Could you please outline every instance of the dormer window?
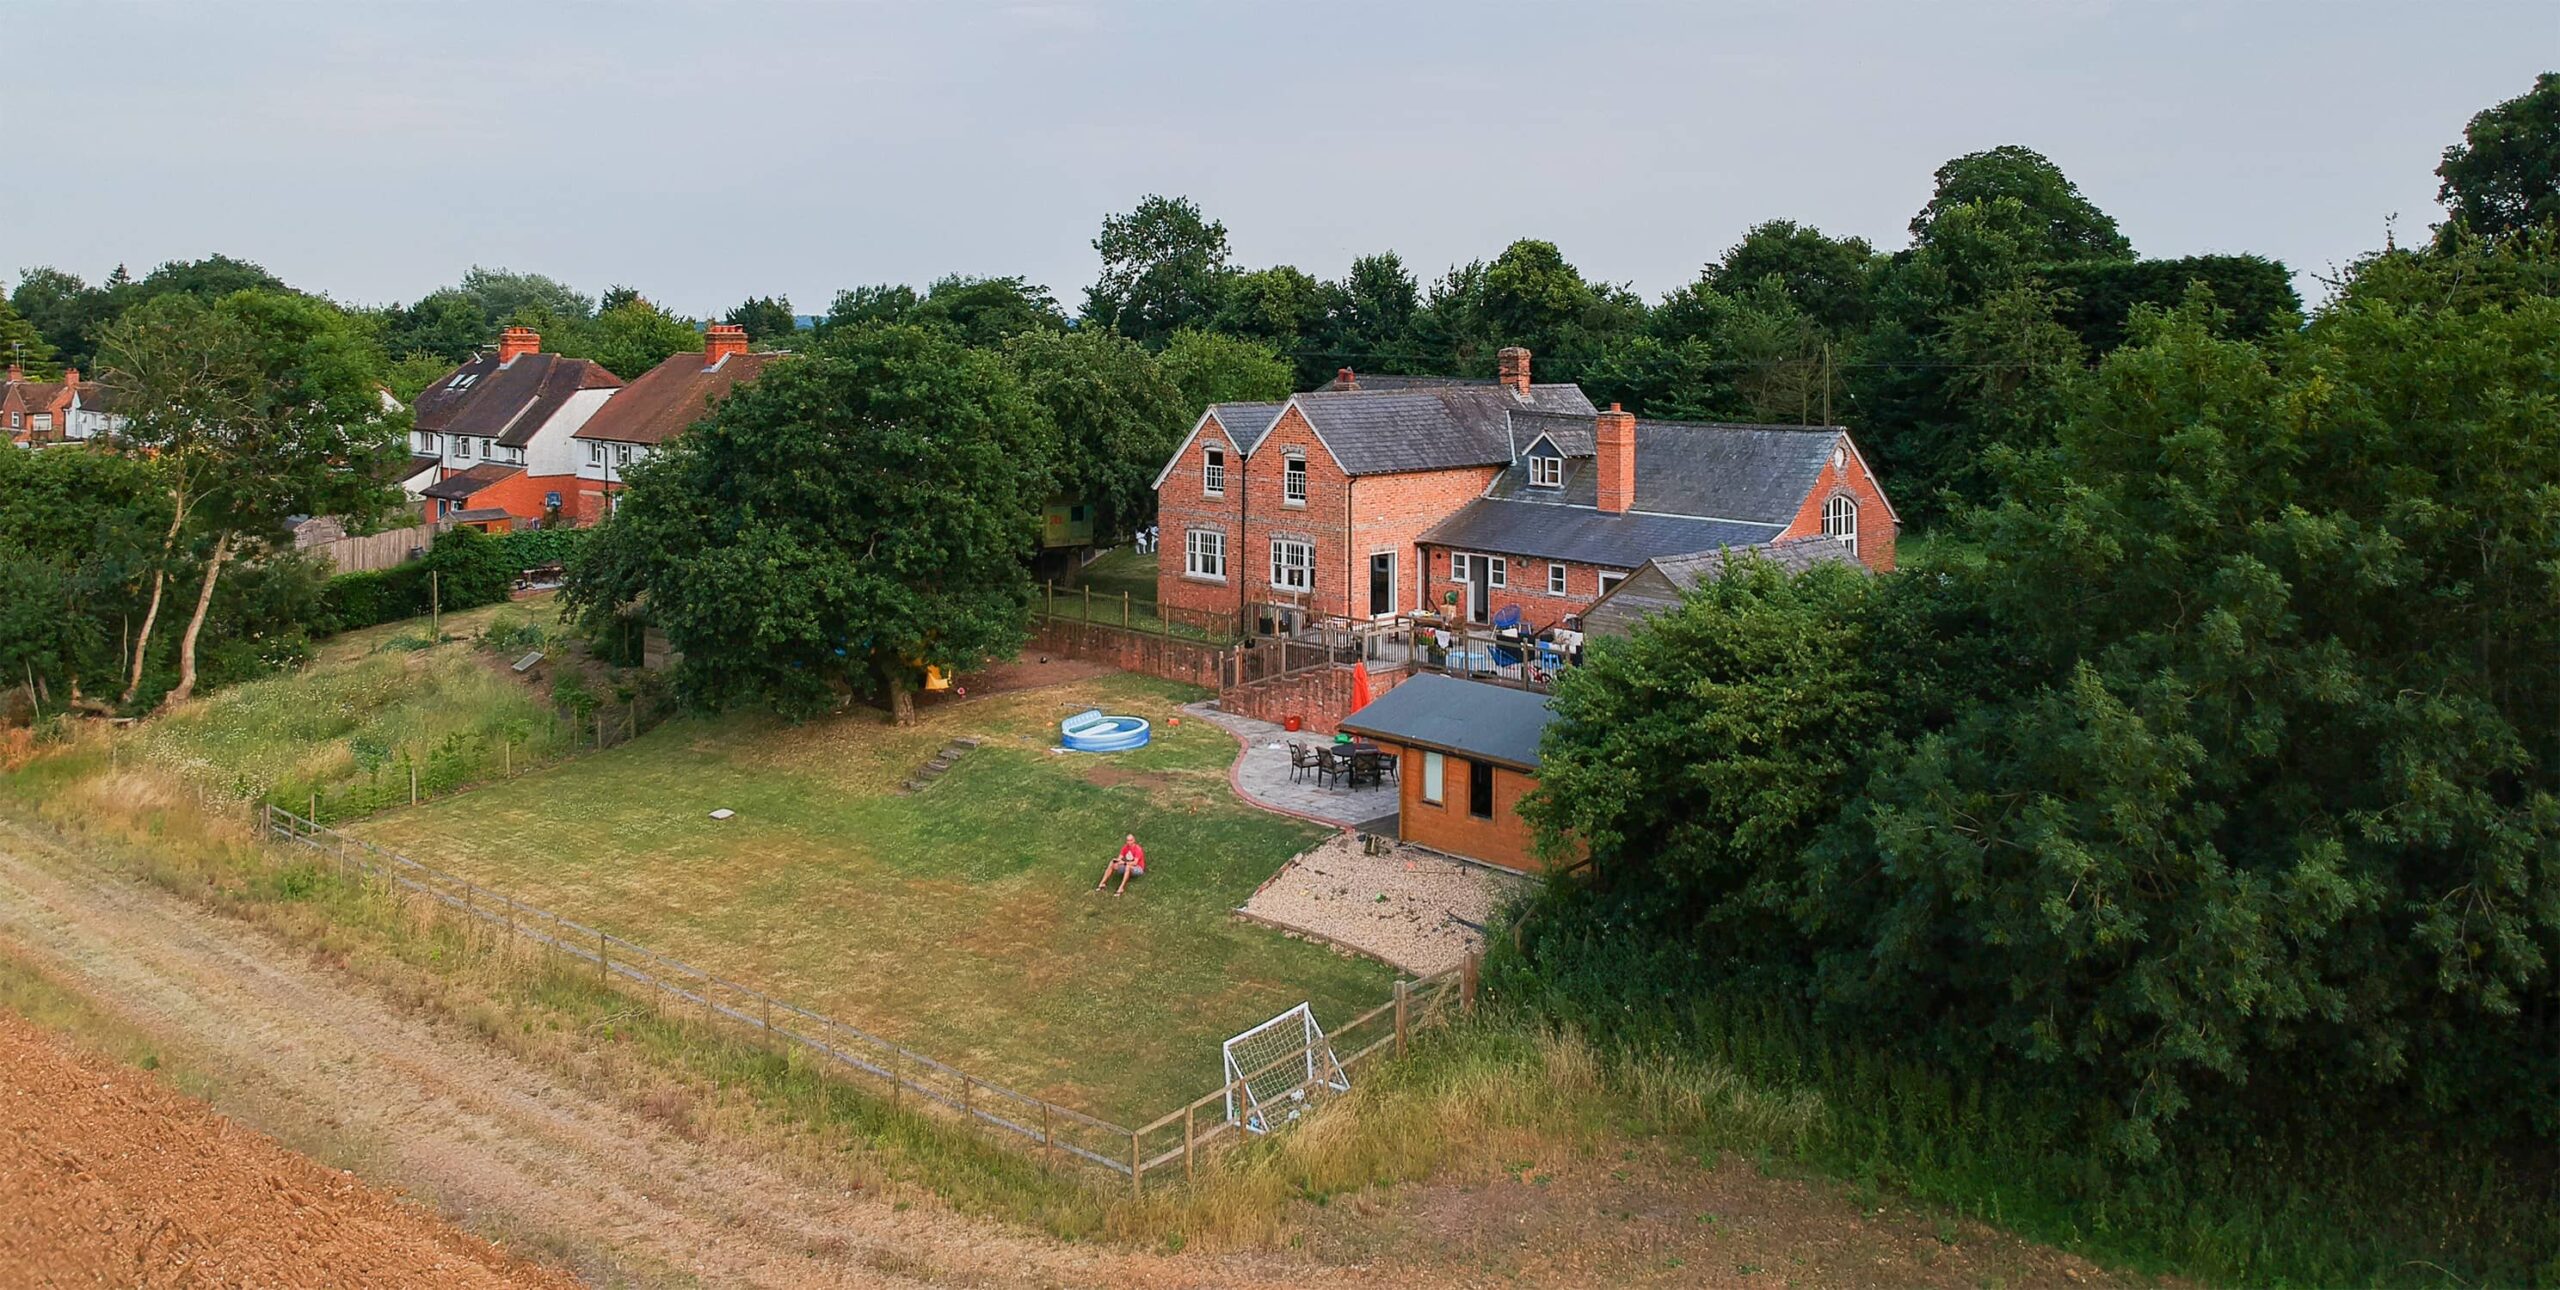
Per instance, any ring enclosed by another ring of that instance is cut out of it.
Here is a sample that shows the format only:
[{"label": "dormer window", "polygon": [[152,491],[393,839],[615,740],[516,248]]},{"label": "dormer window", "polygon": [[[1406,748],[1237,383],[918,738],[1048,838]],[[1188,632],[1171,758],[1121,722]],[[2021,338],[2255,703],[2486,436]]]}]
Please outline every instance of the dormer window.
[{"label": "dormer window", "polygon": [[1307,465],[1303,455],[1291,454],[1284,460],[1284,504],[1303,506],[1307,501]]},{"label": "dormer window", "polygon": [[1533,487],[1558,488],[1562,487],[1562,457],[1539,455],[1528,458],[1529,482]]},{"label": "dormer window", "polygon": [[1203,458],[1203,481],[1204,495],[1212,497],[1223,497],[1225,481],[1225,454],[1222,448],[1215,446],[1204,447]]}]

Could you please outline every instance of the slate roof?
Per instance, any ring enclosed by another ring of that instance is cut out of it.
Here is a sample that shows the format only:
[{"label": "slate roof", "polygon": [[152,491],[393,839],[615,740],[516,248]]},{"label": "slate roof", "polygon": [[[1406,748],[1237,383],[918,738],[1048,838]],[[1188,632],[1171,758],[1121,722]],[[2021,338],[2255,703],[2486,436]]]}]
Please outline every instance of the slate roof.
[{"label": "slate roof", "polygon": [[1286,405],[1282,402],[1261,403],[1231,402],[1211,405],[1210,410],[1241,452],[1248,456],[1268,432]]},{"label": "slate roof", "polygon": [[705,353],[688,352],[670,356],[608,400],[572,437],[578,439],[658,446],[703,418],[713,404],[739,383],[756,379],[774,360],[788,355],[769,352],[731,353],[716,367],[704,365]]},{"label": "slate roof", "polygon": [[497,483],[523,472],[523,467],[497,464],[481,464],[445,476],[442,480],[422,490],[422,496],[458,502],[467,500],[475,494]]},{"label": "slate roof", "polygon": [[1625,634],[1646,617],[1676,607],[1688,591],[1719,576],[1744,550],[1793,574],[1822,564],[1835,563],[1866,572],[1846,543],[1825,536],[1814,535],[1743,547],[1730,547],[1653,558],[1593,604],[1582,615],[1584,631],[1602,634]]},{"label": "slate roof", "polygon": [[546,353],[532,353],[501,366],[493,353],[477,356],[427,388],[415,401],[414,426],[419,430],[445,434],[494,439],[502,446],[523,448],[572,395],[581,390],[621,388],[625,382],[597,363]]},{"label": "slate roof", "polygon": [[[1636,486],[1632,511],[1779,524],[1790,524],[1846,433],[1837,427],[1799,428],[1640,420],[1636,427]],[[1525,461],[1512,463],[1488,488],[1486,497],[1583,507],[1596,506],[1596,476],[1592,458],[1568,449],[1562,489],[1530,487]],[[1535,435],[1523,432],[1521,446],[1525,451]],[[1582,430],[1586,442],[1593,432],[1587,422]],[[1534,429],[1548,429],[1543,419]],[[1521,430],[1533,429],[1524,419]]]},{"label": "slate roof", "polygon": [[1368,374],[1355,372],[1351,383],[1346,385],[1339,375],[1318,387],[1319,391],[1336,392],[1346,390],[1388,391],[1448,386],[1490,386],[1497,383],[1494,378],[1412,375]]},{"label": "slate roof", "polygon": [[[1557,716],[1543,695],[1425,672],[1404,681],[1336,724],[1338,729],[1396,743],[1422,746],[1535,772],[1539,765],[1538,750],[1543,731]],[[1420,773],[1408,765],[1404,773]]]},{"label": "slate roof", "polygon": [[1299,395],[1293,401],[1349,474],[1363,475],[1509,463],[1514,455],[1514,415],[1528,410],[1592,417],[1597,412],[1578,386],[1567,384],[1532,385],[1526,400],[1500,385],[1445,385],[1401,390],[1321,391]]},{"label": "slate roof", "polygon": [[1785,525],[1629,512],[1615,515],[1589,507],[1497,498],[1478,498],[1422,533],[1419,543],[1505,555],[1632,569],[1657,555],[1731,545],[1753,545],[1773,539]]}]

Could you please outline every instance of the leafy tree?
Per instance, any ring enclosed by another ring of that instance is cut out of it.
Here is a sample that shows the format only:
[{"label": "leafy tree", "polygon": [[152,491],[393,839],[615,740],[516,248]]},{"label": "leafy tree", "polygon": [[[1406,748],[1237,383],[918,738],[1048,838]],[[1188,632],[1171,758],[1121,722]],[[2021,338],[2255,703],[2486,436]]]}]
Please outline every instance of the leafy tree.
[{"label": "leafy tree", "polygon": [[[87,364],[94,353],[94,332],[108,312],[109,294],[87,285],[78,276],[46,266],[25,270],[9,300],[15,311],[37,330],[49,351],[76,365]],[[36,347],[29,343],[26,353],[33,355]],[[23,339],[14,335],[0,340]]]},{"label": "leafy tree", "polygon": [[596,306],[599,313],[605,312],[634,303],[641,302],[645,299],[637,289],[621,284],[610,285],[599,297]]},{"label": "leafy tree", "polygon": [[1471,374],[1491,374],[1498,349],[1516,344],[1535,351],[1536,375],[1548,380],[1572,379],[1614,339],[1639,331],[1646,317],[1643,303],[1624,289],[1586,281],[1552,243],[1522,238],[1491,262],[1476,262],[1453,270],[1434,285],[1416,330],[1424,347],[1446,355],[1446,370]]},{"label": "leafy tree", "polygon": [[787,296],[750,297],[728,312],[722,321],[743,329],[751,342],[763,343],[790,337],[797,332],[798,323]]},{"label": "leafy tree", "polygon": [[2560,72],[2539,74],[2531,91],[2477,113],[2465,127],[2463,141],[2448,147],[2436,172],[2441,181],[2438,199],[2453,217],[2453,224],[2483,236],[2499,236],[2560,221]]},{"label": "leafy tree", "polygon": [[703,349],[703,333],[692,321],[668,315],[646,300],[634,299],[602,312],[584,326],[574,326],[547,347],[566,356],[592,359],[624,379],[635,379],[673,354]]},{"label": "leafy tree", "polygon": [[2017,238],[2027,257],[2040,261],[2129,258],[2134,252],[2113,219],[2089,201],[2053,162],[2033,150],[2019,145],[2006,145],[1952,159],[1938,169],[1933,197],[1909,226],[1916,243],[1926,245],[1937,239],[1939,220],[1951,210],[1974,205],[2000,214],[2006,231]]},{"label": "leafy tree", "polygon": [[60,369],[52,361],[55,350],[38,329],[5,300],[0,300],[0,357],[9,363],[21,365],[34,379],[56,379]]},{"label": "leafy tree", "polygon": [[944,329],[972,347],[997,347],[1010,337],[1030,332],[1064,330],[1068,322],[1048,290],[1017,276],[985,279],[954,275],[936,281],[908,315],[912,322]]},{"label": "leafy tree", "polygon": [[1057,483],[1060,491],[1093,507],[1097,535],[1129,534],[1152,518],[1155,508],[1154,477],[1200,413],[1139,345],[1112,332],[1081,329],[1068,332],[1032,331],[1015,336],[1006,349],[1029,396],[1043,407],[1058,436]]},{"label": "leafy tree", "polygon": [[812,352],[741,387],[662,455],[632,470],[621,510],[600,527],[571,573],[567,599],[592,629],[608,628],[639,603],[684,656],[675,679],[685,694],[712,707],[757,705],[800,717],[839,708],[856,694],[884,695],[897,721],[912,719],[913,690],[922,666],[965,667],[1017,649],[1026,634],[1030,584],[1023,557],[1036,539],[1040,506],[1052,484],[1049,425],[1001,355],[966,348],[930,328],[875,325],[828,338]]},{"label": "leafy tree", "polygon": [[555,279],[539,274],[475,266],[466,272],[455,290],[478,307],[487,333],[491,336],[509,320],[528,313],[570,320],[586,320],[596,312],[595,302]]},{"label": "leafy tree", "polygon": [[1257,341],[1295,360],[1295,385],[1313,387],[1332,377],[1336,366],[1326,354],[1304,352],[1326,327],[1330,300],[1326,286],[1299,269],[1286,265],[1234,275],[1228,282],[1210,329],[1226,335]]},{"label": "leafy tree", "polygon": [[1775,277],[1791,304],[1834,337],[1848,336],[1865,325],[1872,312],[1867,293],[1876,253],[1863,238],[1831,238],[1815,228],[1779,218],[1756,225],[1701,275],[1700,284],[1733,296],[1753,290],[1765,279]]},{"label": "leafy tree", "polygon": [[1422,304],[1418,281],[1394,252],[1384,252],[1355,259],[1345,279],[1329,286],[1326,302],[1328,313],[1322,333],[1323,358],[1335,366],[1351,366],[1358,370],[1406,374],[1428,365],[1428,359],[1413,352],[1415,318]]},{"label": "leafy tree", "polygon": [[908,321],[919,300],[912,288],[899,284],[879,284],[840,291],[834,299],[825,320],[826,328],[848,328],[877,323],[898,323]]},{"label": "leafy tree", "polygon": [[1287,398],[1295,389],[1293,367],[1265,344],[1190,328],[1173,333],[1158,356],[1159,371],[1181,394],[1184,405],[1193,419],[1211,403],[1234,401],[1274,401]]},{"label": "leafy tree", "polygon": [[1111,327],[1146,344],[1160,345],[1181,328],[1207,326],[1215,316],[1232,269],[1224,224],[1207,219],[1189,199],[1149,195],[1130,212],[1107,217],[1092,246],[1102,259],[1101,275],[1087,293],[1082,315],[1090,323]]},{"label": "leafy tree", "polygon": [[2045,285],[2067,295],[2055,314],[2093,354],[2102,355],[2123,344],[2130,334],[2132,317],[2141,305],[2173,310],[2200,283],[2210,292],[2229,335],[2245,339],[2263,339],[2298,326],[2303,306],[2288,269],[2279,262],[2251,254],[2154,260],[2090,260],[2039,266],[2034,273]]},{"label": "leafy tree", "polygon": [[487,316],[480,302],[458,288],[443,288],[404,308],[394,307],[386,317],[382,344],[387,354],[401,358],[425,354],[443,365],[438,371],[469,360],[474,353],[494,345],[497,333],[497,321]]},{"label": "leafy tree", "polygon": [[[232,559],[285,543],[287,516],[328,513],[366,524],[397,500],[387,481],[404,450],[406,415],[387,413],[379,397],[379,355],[360,326],[322,301],[258,291],[245,291],[210,302],[175,293],[139,306],[110,328],[103,349],[131,445],[160,461],[173,515],[162,553],[174,558],[184,537],[202,546],[196,603],[180,642],[178,678],[165,703],[184,702],[196,688],[199,639],[223,569]],[[123,701],[130,702],[159,606],[164,577],[157,572]]]},{"label": "leafy tree", "polygon": [[79,703],[85,679],[115,674],[123,615],[137,607],[139,587],[160,549],[168,502],[156,461],[128,454],[60,451],[32,452],[0,452],[0,593],[0,678],[32,677],[40,700],[60,687],[62,703]]},{"label": "leafy tree", "polygon": [[206,301],[220,300],[243,290],[287,294],[293,290],[262,266],[216,253],[198,260],[164,262],[136,284],[131,303],[136,304],[175,293]]}]

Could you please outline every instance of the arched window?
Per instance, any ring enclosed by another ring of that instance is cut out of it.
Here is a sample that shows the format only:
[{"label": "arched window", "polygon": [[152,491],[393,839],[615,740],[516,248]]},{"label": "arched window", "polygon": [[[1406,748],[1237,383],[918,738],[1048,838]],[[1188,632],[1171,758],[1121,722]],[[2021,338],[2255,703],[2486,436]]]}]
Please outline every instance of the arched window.
[{"label": "arched window", "polygon": [[1856,551],[1858,527],[1858,513],[1856,503],[1850,496],[1843,494],[1834,496],[1825,502],[1822,517],[1822,533],[1846,543],[1854,556]]}]

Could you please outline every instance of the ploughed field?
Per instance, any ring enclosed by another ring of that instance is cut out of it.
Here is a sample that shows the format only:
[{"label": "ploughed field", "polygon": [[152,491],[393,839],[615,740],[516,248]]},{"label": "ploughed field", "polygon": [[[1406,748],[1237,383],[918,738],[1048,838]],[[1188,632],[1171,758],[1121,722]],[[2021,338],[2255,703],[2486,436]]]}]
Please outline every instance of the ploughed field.
[{"label": "ploughed field", "polygon": [[[1343,1021],[1389,997],[1389,971],[1231,918],[1230,912],[1323,829],[1243,805],[1226,782],[1233,737],[1203,722],[1169,723],[1194,692],[1145,678],[1114,674],[925,705],[917,727],[896,730],[869,713],[797,725],[753,717],[678,718],[630,743],[351,826],[351,831],[415,858],[904,1044],[983,1078],[1135,1126],[1218,1087],[1220,1040],[1305,1000],[1323,1022]],[[1054,753],[1059,718],[1090,706],[1151,719],[1155,742],[1125,754]],[[1149,851],[1149,872],[1120,897],[1093,891],[1106,862],[1132,831]],[[936,753],[963,736],[982,741],[920,791],[901,788]]]}]

